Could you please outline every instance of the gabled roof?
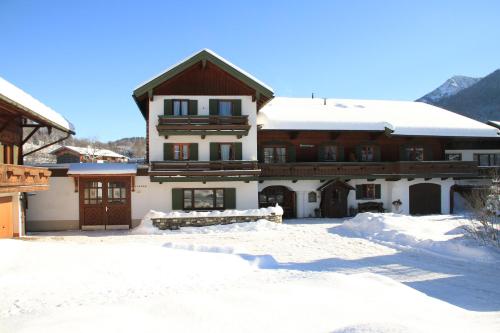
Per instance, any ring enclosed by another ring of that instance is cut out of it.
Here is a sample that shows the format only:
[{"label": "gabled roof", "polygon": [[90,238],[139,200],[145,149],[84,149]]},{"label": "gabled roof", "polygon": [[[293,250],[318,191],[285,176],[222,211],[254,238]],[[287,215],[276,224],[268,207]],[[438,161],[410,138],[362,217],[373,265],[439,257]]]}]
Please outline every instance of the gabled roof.
[{"label": "gabled roof", "polygon": [[58,129],[62,131],[74,134],[74,126],[60,114],[11,83],[0,77],[0,100],[13,106],[25,113],[26,113],[26,118],[33,120],[41,124],[50,126]]},{"label": "gabled roof", "polygon": [[197,52],[176,64],[170,67],[161,73],[143,83],[134,89],[133,95],[136,99],[151,90],[155,87],[166,81],[187,69],[193,65],[201,61],[208,61],[216,65],[228,73],[235,77],[260,93],[269,97],[272,97],[274,93],[272,88],[242,69],[238,67],[209,49],[203,49]]},{"label": "gabled roof", "polygon": [[63,150],[70,150],[75,152],[81,155],[88,156],[105,157],[124,158],[128,158],[128,157],[106,149],[96,149],[88,147],[87,148],[83,147],[69,146],[62,146],[52,151],[51,150],[51,154],[55,154]]},{"label": "gabled roof", "polygon": [[393,135],[414,136],[472,137],[482,137],[499,138],[499,130],[480,122],[438,107],[419,102],[401,101],[331,99],[315,98],[298,98],[276,97],[261,109],[257,117],[257,124],[261,126],[261,130],[310,130],[333,131],[385,131]]}]

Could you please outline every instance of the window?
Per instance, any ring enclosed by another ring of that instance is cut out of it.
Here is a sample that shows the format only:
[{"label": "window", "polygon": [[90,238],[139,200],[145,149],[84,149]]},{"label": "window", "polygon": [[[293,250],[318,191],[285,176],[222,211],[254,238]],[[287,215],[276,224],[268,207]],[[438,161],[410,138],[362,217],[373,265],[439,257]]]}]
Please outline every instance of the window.
[{"label": "window", "polygon": [[359,200],[367,200],[380,199],[381,195],[380,193],[381,185],[379,184],[364,184],[360,185],[356,185],[356,199]]},{"label": "window", "polygon": [[224,209],[224,189],[184,189],[183,192],[183,209],[188,210],[203,210],[220,209]]},{"label": "window", "polygon": [[218,108],[218,114],[221,116],[231,116],[232,114],[232,102],[230,101],[219,101]]},{"label": "window", "polygon": [[185,100],[173,100],[173,115],[176,116],[183,116],[188,115],[189,101]]},{"label": "window", "polygon": [[189,160],[189,144],[182,144],[178,143],[180,144],[173,144],[173,159],[176,160]]},{"label": "window", "polygon": [[234,145],[230,143],[221,143],[217,146],[219,146],[218,153],[218,159],[221,160],[234,160]]},{"label": "window", "polygon": [[361,153],[360,160],[363,161],[374,161],[375,157],[375,151],[374,146],[361,146]]},{"label": "window", "polygon": [[407,158],[408,161],[423,161],[424,159],[424,148],[422,147],[417,147],[413,146],[411,147],[406,147],[405,150],[405,154]]},{"label": "window", "polygon": [[445,160],[456,161],[461,161],[462,159],[462,154],[460,153],[449,153],[445,154]]},{"label": "window", "polygon": [[308,202],[311,203],[317,202],[317,193],[315,192],[309,192],[308,195]]},{"label": "window", "polygon": [[324,151],[324,160],[327,161],[337,161],[337,150],[338,150],[337,146],[333,145],[327,145],[323,147]]},{"label": "window", "polygon": [[126,204],[127,195],[126,186],[124,182],[114,181],[108,183],[108,203],[113,204]]},{"label": "window", "polygon": [[474,154],[474,160],[478,161],[479,166],[500,166],[500,154],[496,153],[498,154]]},{"label": "window", "polygon": [[264,147],[264,162],[267,163],[286,163],[286,147]]},{"label": "window", "polygon": [[88,205],[97,204],[101,204],[102,202],[102,191],[103,183],[98,181],[86,181],[84,185],[84,204],[90,204]]}]

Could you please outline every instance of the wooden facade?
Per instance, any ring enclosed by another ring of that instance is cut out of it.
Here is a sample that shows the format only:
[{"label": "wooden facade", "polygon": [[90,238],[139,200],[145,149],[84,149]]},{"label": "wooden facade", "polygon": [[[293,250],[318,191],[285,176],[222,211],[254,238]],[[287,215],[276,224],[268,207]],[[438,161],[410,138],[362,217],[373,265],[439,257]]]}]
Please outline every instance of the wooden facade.
[{"label": "wooden facade", "polygon": [[195,115],[190,115],[186,116],[160,116],[157,127],[159,135],[167,137],[171,135],[199,135],[203,138],[208,135],[233,135],[240,137],[248,135],[251,126],[248,124],[248,116],[241,116]]}]

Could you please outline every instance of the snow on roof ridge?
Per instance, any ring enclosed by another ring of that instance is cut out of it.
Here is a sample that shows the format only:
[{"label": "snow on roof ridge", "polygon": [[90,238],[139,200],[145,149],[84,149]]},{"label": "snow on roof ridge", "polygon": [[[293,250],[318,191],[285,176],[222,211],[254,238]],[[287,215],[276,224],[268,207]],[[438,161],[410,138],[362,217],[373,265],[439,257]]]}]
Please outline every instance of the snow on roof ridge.
[{"label": "snow on roof ridge", "polygon": [[235,65],[212,50],[207,48],[202,49],[192,54],[164,70],[158,74],[143,82],[134,88],[135,91],[150,82],[154,80],[173,69],[192,58],[197,55],[203,52],[206,52],[217,58],[231,67],[240,72],[251,79],[270,91],[274,93],[274,90],[269,86],[263,82],[257,79],[257,78],[246,71]]},{"label": "snow on roof ridge", "polygon": [[[95,151],[91,153],[93,154],[91,155],[100,156],[115,157],[128,158],[128,157],[117,153],[111,150],[107,149],[105,149],[95,148]],[[61,149],[66,148],[74,151],[81,154],[90,154],[89,151],[90,147],[81,147],[68,145],[64,145],[57,148],[52,151],[51,153],[53,153]]]},{"label": "snow on roof ridge", "polygon": [[3,97],[9,101],[18,105],[41,118],[46,120],[50,123],[53,123],[64,129],[74,132],[75,130],[75,126],[63,116],[48,106],[44,104],[29,94],[0,76],[0,97]]}]

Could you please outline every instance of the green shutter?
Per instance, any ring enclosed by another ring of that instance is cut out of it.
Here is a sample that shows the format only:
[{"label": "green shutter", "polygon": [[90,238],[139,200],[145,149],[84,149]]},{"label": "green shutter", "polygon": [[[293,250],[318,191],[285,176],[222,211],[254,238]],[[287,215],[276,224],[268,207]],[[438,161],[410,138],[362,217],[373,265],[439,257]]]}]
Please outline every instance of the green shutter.
[{"label": "green shutter", "polygon": [[375,199],[380,199],[381,197],[381,185],[379,184],[375,184]]},{"label": "green shutter", "polygon": [[198,113],[198,101],[196,100],[189,100],[188,105],[188,114],[191,115],[197,115]]},{"label": "green shutter", "polygon": [[199,160],[198,159],[198,144],[196,143],[191,143],[189,146],[189,159],[195,161]]},{"label": "green shutter", "polygon": [[235,142],[234,145],[234,159],[237,160],[242,160],[242,143],[240,142]]},{"label": "green shutter", "polygon": [[211,142],[210,145],[210,159],[211,161],[215,161],[219,159],[218,144],[218,143]]},{"label": "green shutter", "polygon": [[232,100],[232,115],[235,116],[241,116],[242,112],[241,108],[242,106],[241,100],[239,99],[234,99],[236,100]]},{"label": "green shutter", "polygon": [[337,161],[340,162],[344,161],[344,147],[341,145],[337,145]]},{"label": "green shutter", "polygon": [[378,161],[377,162],[381,161],[381,150],[380,146],[376,145],[374,147],[374,161]]},{"label": "green shutter", "polygon": [[182,210],[183,208],[183,198],[184,200],[183,193],[184,189],[179,189],[176,188],[172,189],[172,210]]},{"label": "green shutter", "polygon": [[359,146],[356,146],[356,161],[361,161],[361,152],[362,148],[361,150],[362,146],[361,145],[357,145]]},{"label": "green shutter", "polygon": [[164,115],[173,115],[173,100],[169,99],[165,99],[164,102]]},{"label": "green shutter", "polygon": [[209,114],[212,115],[218,115],[218,100],[214,99],[210,99],[209,102]]},{"label": "green shutter", "polygon": [[225,188],[224,191],[224,203],[225,209],[236,209],[236,189],[234,188]]},{"label": "green shutter", "polygon": [[363,193],[362,189],[362,185],[356,185],[356,199],[359,200],[362,198],[362,193]]},{"label": "green shutter", "polygon": [[318,147],[318,161],[324,161],[325,159],[325,153],[324,148],[325,150],[325,146],[324,144],[320,144]]},{"label": "green shutter", "polygon": [[433,160],[433,156],[432,145],[425,145],[423,146],[424,152],[424,160],[427,161],[431,161]]},{"label": "green shutter", "polygon": [[257,155],[258,160],[260,163],[264,163],[264,147],[259,145],[258,148],[257,152],[258,156]]},{"label": "green shutter", "polygon": [[294,145],[288,145],[287,148],[287,154],[286,158],[287,162],[295,162],[296,160],[296,150]]},{"label": "green shutter", "polygon": [[164,160],[173,160],[173,144],[169,143],[164,143]]}]

